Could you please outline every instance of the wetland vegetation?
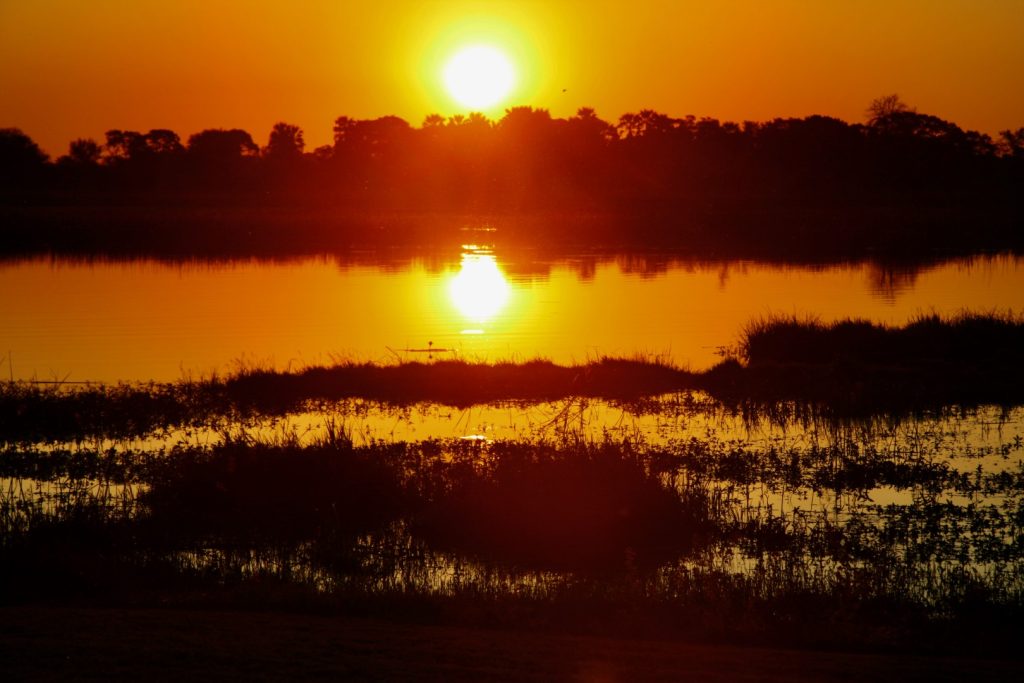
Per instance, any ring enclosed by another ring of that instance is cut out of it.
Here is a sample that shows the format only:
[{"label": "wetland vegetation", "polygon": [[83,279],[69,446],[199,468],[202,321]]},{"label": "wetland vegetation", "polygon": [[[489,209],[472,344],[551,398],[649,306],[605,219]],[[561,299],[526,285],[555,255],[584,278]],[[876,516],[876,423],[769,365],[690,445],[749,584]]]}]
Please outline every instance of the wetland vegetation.
[{"label": "wetland vegetation", "polygon": [[726,353],[729,357],[706,371],[688,371],[655,358],[621,359],[604,358],[582,365],[562,366],[546,361],[479,363],[456,360],[391,364],[345,363],[289,371],[247,366],[228,376],[168,383],[77,385],[54,383],[10,382],[0,384],[0,436],[15,441],[75,440],[103,436],[114,438],[138,437],[154,430],[195,425],[214,415],[226,419],[256,413],[279,415],[297,412],[311,402],[360,398],[401,406],[424,402],[461,407],[505,401],[538,402],[578,397],[637,402],[666,393],[701,391],[738,410],[768,411],[781,402],[793,401],[836,416],[909,413],[946,406],[1019,405],[1024,399],[1024,371],[1016,358],[1024,344],[1024,322],[1010,314],[963,314],[953,317],[923,316],[898,329],[852,319],[833,323],[779,317],[752,322]]},{"label": "wetland vegetation", "polygon": [[[668,634],[732,642],[997,654],[1012,653],[1024,614],[1024,468],[1017,390],[998,382],[1012,375],[1022,324],[1011,316],[963,316],[952,319],[923,318],[903,328],[776,319],[750,325],[731,359],[703,374],[654,362],[605,360],[572,368],[544,362],[488,365],[446,361],[389,366],[347,365],[288,373],[252,368],[228,377],[167,384],[69,387],[8,383],[0,396],[0,563],[4,602],[103,600],[105,604],[270,607],[437,622],[625,634]],[[559,424],[514,438],[385,438],[363,435],[357,427],[358,410],[404,412],[418,405],[528,404],[543,400],[562,404]],[[856,365],[859,391],[894,397],[886,411],[843,398],[855,388],[832,381],[831,394],[768,393],[747,375],[765,366],[795,376],[780,387],[818,390],[813,369],[836,376]],[[574,406],[594,401],[675,425],[661,433],[588,427]],[[963,393],[965,375],[937,372],[936,383],[955,378],[941,398],[899,389],[945,367],[962,369],[969,362],[990,380]],[[272,426],[299,414],[312,415],[319,429],[304,434]]]},{"label": "wetland vegetation", "polygon": [[655,447],[628,441],[486,442],[461,440],[381,443],[357,447],[342,434],[314,445],[233,443],[152,453],[82,448],[39,450],[8,448],[4,454],[3,537],[4,602],[99,598],[133,604],[161,602],[312,609],[475,624],[570,628],[611,633],[686,633],[692,636],[780,643],[998,652],[1018,636],[1024,601],[1020,437],[985,452],[946,452],[926,438],[875,450],[851,441],[766,449],[708,438]]},{"label": "wetland vegetation", "polygon": [[[399,362],[335,362],[290,369],[252,364],[230,373],[169,382],[79,383],[16,381],[9,351],[10,382],[0,384],[0,604],[166,605],[294,610],[432,623],[851,649],[862,648],[1013,657],[1024,625],[1024,364],[1024,320],[1010,312],[965,312],[958,315],[918,314],[903,325],[769,315],[716,344],[722,356],[708,369],[683,368],[668,356],[595,357],[587,363],[470,361],[433,346],[389,350]],[[720,264],[719,289],[736,258],[791,264],[865,263],[873,293],[896,299],[898,263],[911,275],[949,255],[1011,253],[1021,248],[1022,131],[1005,131],[998,140],[912,109],[894,97],[877,100],[866,125],[818,116],[736,124],[642,111],[608,124],[587,108],[564,120],[532,107],[510,108],[502,119],[429,117],[419,129],[395,117],[335,120],[333,143],[307,154],[299,127],[277,123],[264,149],[242,130],[206,130],[183,143],[172,130],[108,130],[104,144],[80,139],[54,164],[20,130],[0,129],[0,257],[157,258],[165,265],[242,257],[283,261],[301,254],[334,254],[339,265],[367,263],[384,270],[413,253],[434,275],[447,269],[436,249],[463,243],[459,273],[448,280],[460,335],[479,334],[511,292],[491,247],[564,254],[579,280],[590,282],[602,258],[643,279],[663,275],[673,262]],[[551,265],[531,251],[508,268],[524,290]],[[508,412],[503,428],[472,416]],[[49,282],[36,268],[25,282]],[[674,315],[669,299],[654,314]],[[639,247],[651,256],[617,255]]]},{"label": "wetland vegetation", "polygon": [[[1024,178],[1023,3],[726,3],[660,2],[622,9],[582,2],[331,2],[103,3],[0,3],[0,659],[4,678],[448,680],[1024,680]],[[893,94],[870,97],[897,83],[923,107]]]}]

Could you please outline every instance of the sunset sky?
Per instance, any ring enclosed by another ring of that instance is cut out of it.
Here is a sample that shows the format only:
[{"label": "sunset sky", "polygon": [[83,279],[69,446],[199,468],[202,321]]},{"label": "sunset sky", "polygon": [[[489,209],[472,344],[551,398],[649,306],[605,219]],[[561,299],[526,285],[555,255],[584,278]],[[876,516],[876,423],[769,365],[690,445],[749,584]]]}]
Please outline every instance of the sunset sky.
[{"label": "sunset sky", "polygon": [[442,74],[448,59],[462,47],[479,44],[502,52],[516,71],[510,95],[485,112],[495,118],[508,106],[527,103],[566,117],[582,106],[592,106],[604,119],[615,120],[623,113],[649,107],[675,116],[690,114],[736,120],[826,114],[852,121],[863,121],[865,106],[877,95],[896,92],[918,109],[991,134],[1024,125],[1024,0],[930,0],[654,2],[327,2],[181,0],[151,3],[145,0],[0,0],[0,127],[20,127],[54,156],[66,151],[68,141],[81,136],[101,139],[105,129],[172,128],[184,138],[204,128],[241,127],[263,144],[273,122],[283,120],[303,126],[310,148],[330,141],[332,120],[340,114],[366,119],[394,113],[419,126],[426,114],[465,112],[445,88]]}]

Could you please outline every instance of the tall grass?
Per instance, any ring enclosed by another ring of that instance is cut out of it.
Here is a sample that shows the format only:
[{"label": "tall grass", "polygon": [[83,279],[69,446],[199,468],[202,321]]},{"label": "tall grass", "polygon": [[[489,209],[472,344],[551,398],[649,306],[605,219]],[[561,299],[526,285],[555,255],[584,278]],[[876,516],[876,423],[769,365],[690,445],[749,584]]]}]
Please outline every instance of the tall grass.
[{"label": "tall grass", "polygon": [[946,317],[935,314],[920,314],[903,327],[890,327],[864,320],[846,319],[826,324],[814,317],[772,316],[752,321],[742,330],[739,351],[746,363],[825,364],[839,362],[881,365],[915,365],[929,363],[981,365],[994,362],[1006,365],[1020,365],[1015,362],[1024,344],[1024,318],[1008,313],[962,313]]}]

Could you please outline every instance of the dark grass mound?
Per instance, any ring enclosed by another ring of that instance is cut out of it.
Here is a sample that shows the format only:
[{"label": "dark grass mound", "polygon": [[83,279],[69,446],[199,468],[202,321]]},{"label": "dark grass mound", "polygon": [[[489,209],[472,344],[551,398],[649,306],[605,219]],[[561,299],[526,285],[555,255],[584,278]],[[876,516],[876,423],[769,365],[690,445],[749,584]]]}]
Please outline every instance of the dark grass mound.
[{"label": "dark grass mound", "polygon": [[528,443],[423,442],[418,444],[378,444],[357,448],[342,438],[308,447],[231,444],[213,449],[182,449],[118,471],[115,479],[144,485],[138,495],[89,492],[88,481],[110,469],[102,458],[92,458],[72,471],[60,456],[46,470],[83,478],[81,496],[68,495],[54,509],[6,509],[0,536],[0,576],[12,590],[0,591],[0,602],[45,595],[52,586],[61,595],[111,594],[121,590],[146,590],[153,581],[175,586],[195,580],[238,581],[253,560],[284,583],[291,565],[350,579],[389,582],[394,563],[413,563],[430,549],[508,569],[566,570],[588,577],[650,572],[713,536],[706,500],[698,494],[680,493],[662,480],[649,458],[626,445],[566,445],[559,447]]},{"label": "dark grass mound", "polygon": [[483,561],[534,569],[573,570],[584,574],[649,570],[686,552],[711,533],[706,501],[696,495],[681,495],[660,480],[641,456],[617,445],[552,447],[530,444],[499,443],[484,448],[473,443],[379,445],[367,448],[254,448],[234,445],[211,452],[179,453],[167,462],[166,472],[155,471],[151,490],[141,498],[146,513],[140,521],[147,537],[176,550],[222,545],[310,544],[313,556],[338,562],[357,534],[383,530],[391,522],[404,520],[414,537],[433,548],[474,556]]},{"label": "dark grass mound", "polygon": [[628,400],[679,390],[693,384],[693,374],[658,362],[605,358],[585,365],[561,366],[541,359],[522,363],[471,363],[463,361],[413,362],[396,365],[350,364],[311,367],[294,373],[250,368],[223,379],[161,383],[74,386],[42,385],[24,382],[0,382],[0,441],[23,443],[74,441],[97,437],[113,439],[138,438],[162,429],[191,426],[215,426],[256,413],[279,415],[303,410],[308,400],[370,399],[401,406],[427,401],[461,407],[506,400],[543,401],[578,396]]},{"label": "dark grass mound", "polygon": [[845,320],[829,324],[792,318],[775,318],[753,323],[744,332],[738,351],[745,365],[731,358],[708,371],[700,378],[701,387],[727,402],[794,400],[823,404],[837,415],[895,414],[948,405],[1019,405],[1024,398],[1024,363],[1020,357],[1024,344],[1024,320],[1008,315],[964,314],[946,319],[935,315],[922,317],[903,327],[887,327],[861,320]]},{"label": "dark grass mound", "polygon": [[178,568],[149,552],[150,539],[141,537],[139,527],[134,521],[113,511],[109,505],[92,501],[84,501],[61,508],[56,514],[38,510],[20,518],[16,527],[7,518],[0,538],[0,606],[41,600],[48,601],[122,595],[129,596],[182,589],[190,580]]},{"label": "dark grass mound", "polygon": [[416,526],[416,531],[433,544],[489,560],[527,568],[571,570],[602,573],[650,569],[693,548],[709,530],[707,503],[702,498],[682,496],[667,486],[629,450],[610,445],[559,450],[543,447],[529,448],[507,444],[493,450],[485,464],[462,463],[449,470],[450,491],[432,501]]},{"label": "dark grass mound", "polygon": [[868,365],[913,366],[935,363],[981,366],[994,364],[1009,365],[1017,363],[1024,346],[1024,319],[1006,315],[965,314],[948,318],[932,315],[919,317],[903,327],[888,327],[862,320],[844,320],[828,324],[813,320],[802,321],[795,318],[771,318],[750,324],[743,332],[740,353],[751,367],[770,363],[821,364],[844,362]]},{"label": "dark grass mound", "polygon": [[463,406],[503,400],[551,400],[574,396],[617,398],[632,398],[674,391],[689,383],[691,374],[660,363],[605,358],[585,365],[561,366],[545,360],[534,360],[523,363],[501,362],[493,364],[448,360],[429,363],[411,362],[393,366],[344,364],[332,367],[314,367],[292,374],[258,370],[243,372],[227,380],[225,386],[227,395],[236,402],[273,410],[296,405],[308,398],[336,399],[354,397],[380,400],[398,404],[432,401],[455,406]]},{"label": "dark grass mound", "polygon": [[211,404],[212,394],[199,383],[181,382],[173,384],[93,385],[67,387],[60,385],[43,385],[21,382],[2,382],[0,386],[0,438],[13,442],[70,441],[97,436],[114,439],[140,437],[158,429],[197,423],[215,407]]},{"label": "dark grass mound", "polygon": [[147,513],[142,520],[153,536],[179,545],[202,544],[212,541],[253,543],[272,542],[299,542],[327,534],[350,536],[380,528],[408,509],[396,468],[381,452],[354,450],[349,443],[333,447],[302,448],[294,447],[254,448],[233,444],[210,452],[188,451],[176,453],[152,474],[151,487],[141,499]]}]

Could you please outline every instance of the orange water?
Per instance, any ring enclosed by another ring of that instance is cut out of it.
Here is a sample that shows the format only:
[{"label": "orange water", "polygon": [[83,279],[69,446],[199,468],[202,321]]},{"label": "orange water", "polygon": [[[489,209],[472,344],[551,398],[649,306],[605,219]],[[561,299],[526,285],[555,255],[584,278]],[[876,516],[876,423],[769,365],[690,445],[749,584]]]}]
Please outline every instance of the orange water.
[{"label": "orange water", "polygon": [[1024,312],[1024,258],[1005,256],[960,260],[914,270],[890,270],[868,263],[815,267],[782,266],[752,262],[700,262],[661,256],[629,255],[547,259],[515,257],[468,247],[443,257],[413,257],[387,261],[374,258],[311,257],[300,260],[167,263],[147,260],[81,262],[35,259],[0,264],[0,376],[27,379],[85,381],[166,380],[230,369],[240,361],[285,367],[341,359],[381,361],[457,357],[486,360],[545,358],[564,363],[611,355],[655,354],[699,370],[714,363],[720,347],[734,344],[744,323],[772,313],[814,314],[825,320],[853,316],[897,325],[922,312],[952,313],[964,309]]}]

